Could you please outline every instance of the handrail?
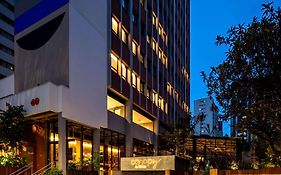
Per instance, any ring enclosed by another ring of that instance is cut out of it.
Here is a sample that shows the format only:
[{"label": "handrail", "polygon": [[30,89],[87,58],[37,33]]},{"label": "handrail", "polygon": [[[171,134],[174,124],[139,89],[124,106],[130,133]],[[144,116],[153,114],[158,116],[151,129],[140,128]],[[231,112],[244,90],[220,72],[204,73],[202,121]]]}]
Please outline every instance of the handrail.
[{"label": "handrail", "polygon": [[40,173],[40,172],[50,168],[50,166],[51,168],[54,162],[52,162],[47,165],[38,170],[31,175],[36,175]]},{"label": "handrail", "polygon": [[19,169],[11,173],[10,175],[16,175],[27,168],[33,167],[32,166],[33,163],[30,164],[26,165],[23,167],[22,167]]},{"label": "handrail", "polygon": [[[20,175],[24,173],[28,170],[30,169],[32,171],[32,166],[26,168],[25,169],[15,175]],[[31,172],[31,173],[32,173],[33,172]]]}]

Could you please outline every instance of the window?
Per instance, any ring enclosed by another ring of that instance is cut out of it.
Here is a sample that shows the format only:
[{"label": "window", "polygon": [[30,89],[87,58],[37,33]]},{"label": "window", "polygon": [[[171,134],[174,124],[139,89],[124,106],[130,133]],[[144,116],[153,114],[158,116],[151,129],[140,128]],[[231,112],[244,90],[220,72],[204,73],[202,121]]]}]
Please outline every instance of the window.
[{"label": "window", "polygon": [[158,96],[156,92],[154,90],[153,93],[152,100],[154,104],[155,102],[156,106],[158,102],[157,96]]},{"label": "window", "polygon": [[112,53],[111,54],[111,69],[115,72],[117,73],[118,67],[118,60],[116,56]]},{"label": "window", "polygon": [[135,87],[136,87],[136,82],[137,82],[136,78],[136,74],[134,73],[132,73],[132,86]]},{"label": "window", "polygon": [[126,66],[122,63],[122,77],[125,81],[126,80],[127,70]]},{"label": "window", "polygon": [[156,15],[154,13],[153,11],[152,20],[153,25],[157,26],[156,25]]},{"label": "window", "polygon": [[166,40],[167,36],[165,32],[163,30],[163,40],[167,46],[167,41]]},{"label": "window", "polygon": [[153,131],[153,121],[148,118],[140,113],[134,110],[133,109],[133,114],[132,119],[133,117],[133,122],[151,131]]},{"label": "window", "polygon": [[135,56],[137,53],[137,45],[135,41],[133,41],[132,44],[132,51]]},{"label": "window", "polygon": [[112,29],[114,32],[114,33],[118,35],[118,24],[117,20],[113,17],[112,18]]},{"label": "window", "polygon": [[156,43],[154,39],[153,39],[152,44],[152,48],[155,52],[156,48]]},{"label": "window", "polygon": [[140,79],[141,78],[137,77],[137,90],[140,91]]},{"label": "window", "polygon": [[113,98],[109,96],[107,96],[107,110],[112,112],[122,117],[125,117],[125,105],[120,102],[114,98]]},{"label": "window", "polygon": [[144,57],[142,53],[141,52],[139,56],[139,60],[143,65],[144,63]]},{"label": "window", "polygon": [[150,92],[151,92],[150,88],[147,87],[146,93],[147,99],[150,99]]},{"label": "window", "polygon": [[122,37],[122,41],[125,43],[127,43],[128,34],[127,33],[123,27],[122,29],[122,34],[121,32]]},{"label": "window", "polygon": [[148,36],[147,34],[147,43],[150,44],[151,43],[150,38],[149,34]]},{"label": "window", "polygon": [[162,59],[162,50],[159,49],[159,55],[158,56],[161,61]]},{"label": "window", "polygon": [[144,94],[142,93],[144,93],[144,82],[142,81],[140,81],[140,93]]},{"label": "window", "polygon": [[161,37],[162,35],[162,28],[160,24],[159,25],[158,32]]}]

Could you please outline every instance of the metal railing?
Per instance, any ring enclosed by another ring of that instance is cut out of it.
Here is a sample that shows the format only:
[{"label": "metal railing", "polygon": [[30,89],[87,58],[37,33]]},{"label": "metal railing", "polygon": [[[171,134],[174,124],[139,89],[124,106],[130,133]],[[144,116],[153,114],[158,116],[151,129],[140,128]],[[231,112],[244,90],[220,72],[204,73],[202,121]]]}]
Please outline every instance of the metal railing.
[{"label": "metal railing", "polygon": [[33,169],[33,165],[32,167],[33,163],[30,164],[25,166],[17,170],[10,174],[11,175],[20,175],[28,171],[29,169],[32,175]]},{"label": "metal railing", "polygon": [[55,164],[55,162],[53,162],[49,163],[49,164],[45,166],[33,173],[31,174],[34,175],[42,175],[43,174],[52,168]]}]

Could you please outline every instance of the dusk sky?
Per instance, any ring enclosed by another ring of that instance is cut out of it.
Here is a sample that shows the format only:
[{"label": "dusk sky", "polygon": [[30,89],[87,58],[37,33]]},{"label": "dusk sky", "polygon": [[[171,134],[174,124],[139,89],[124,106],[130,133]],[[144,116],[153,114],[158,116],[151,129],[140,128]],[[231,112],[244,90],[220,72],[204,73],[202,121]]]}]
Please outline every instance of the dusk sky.
[{"label": "dusk sky", "polygon": [[[281,0],[276,1],[270,0],[191,0],[191,70],[191,111],[193,114],[193,102],[195,99],[202,98],[207,96],[207,89],[200,76],[201,71],[209,72],[211,66],[216,66],[224,60],[225,56],[226,47],[220,46],[215,46],[215,39],[218,34],[225,35],[227,30],[232,26],[242,23],[250,23],[254,16],[260,17],[262,14],[261,8],[261,4],[272,2],[274,2],[274,6],[281,6]],[[225,123],[224,128],[224,135],[226,132],[229,136],[229,128]]]}]

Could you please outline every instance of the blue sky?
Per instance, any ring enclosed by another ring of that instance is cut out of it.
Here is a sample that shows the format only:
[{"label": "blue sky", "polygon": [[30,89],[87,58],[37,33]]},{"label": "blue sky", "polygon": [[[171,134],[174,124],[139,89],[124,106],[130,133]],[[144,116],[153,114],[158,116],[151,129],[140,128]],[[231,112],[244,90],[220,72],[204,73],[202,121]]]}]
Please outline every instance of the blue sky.
[{"label": "blue sky", "polygon": [[[193,114],[193,100],[200,98],[208,96],[206,93],[207,89],[200,76],[201,71],[209,72],[211,66],[216,66],[224,60],[225,56],[226,47],[220,46],[215,46],[215,39],[218,34],[225,35],[227,30],[232,26],[242,23],[250,23],[254,16],[260,17],[262,14],[261,8],[261,4],[272,2],[274,2],[274,6],[281,6],[281,0],[219,0],[191,0],[191,70],[191,111]],[[229,133],[229,128],[225,123],[224,128],[224,133]]]}]

